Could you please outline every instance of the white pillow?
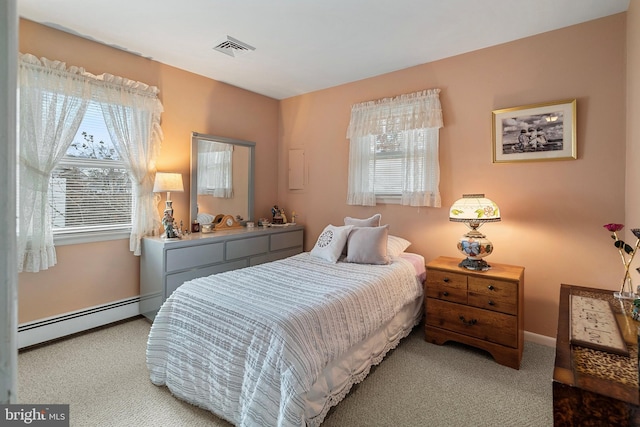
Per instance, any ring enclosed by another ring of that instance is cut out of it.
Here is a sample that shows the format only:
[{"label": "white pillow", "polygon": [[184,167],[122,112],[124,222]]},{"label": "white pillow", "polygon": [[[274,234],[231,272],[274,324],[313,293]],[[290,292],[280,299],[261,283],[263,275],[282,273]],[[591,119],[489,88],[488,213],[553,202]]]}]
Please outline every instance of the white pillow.
[{"label": "white pillow", "polygon": [[389,263],[389,258],[387,255],[388,225],[378,227],[354,227],[349,234],[347,242],[347,253],[346,262],[364,264],[373,264],[380,265]]},{"label": "white pillow", "polygon": [[387,255],[392,258],[400,256],[412,243],[400,237],[389,235],[387,241]]},{"label": "white pillow", "polygon": [[313,249],[311,250],[310,255],[334,263],[336,263],[343,251],[349,234],[353,226],[334,226],[330,224],[323,231],[319,236]]},{"label": "white pillow", "polygon": [[345,217],[344,220],[345,225],[350,225],[358,227],[376,227],[380,226],[381,220],[381,214],[378,213],[369,218],[365,219],[360,219],[349,217]]}]

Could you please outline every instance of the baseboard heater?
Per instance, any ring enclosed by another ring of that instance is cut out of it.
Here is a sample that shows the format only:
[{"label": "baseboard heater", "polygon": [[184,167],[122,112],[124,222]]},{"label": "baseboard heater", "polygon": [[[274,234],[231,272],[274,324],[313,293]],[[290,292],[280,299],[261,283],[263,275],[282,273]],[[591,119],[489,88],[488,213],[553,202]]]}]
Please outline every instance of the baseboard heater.
[{"label": "baseboard heater", "polygon": [[139,315],[140,311],[139,305],[140,297],[134,297],[84,309],[18,325],[18,348],[20,349],[98,327]]}]

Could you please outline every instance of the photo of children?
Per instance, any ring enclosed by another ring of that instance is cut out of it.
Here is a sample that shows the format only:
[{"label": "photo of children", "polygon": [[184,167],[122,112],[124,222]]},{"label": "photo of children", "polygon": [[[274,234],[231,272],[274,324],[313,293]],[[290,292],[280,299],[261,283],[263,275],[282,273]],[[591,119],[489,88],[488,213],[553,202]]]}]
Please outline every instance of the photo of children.
[{"label": "photo of children", "polygon": [[503,131],[502,140],[502,151],[504,155],[520,153],[559,150],[563,150],[563,115],[561,111],[555,113],[529,116],[506,118],[502,120],[502,127]]},{"label": "photo of children", "polygon": [[492,121],[493,163],[502,163],[577,159],[576,116],[576,99],[506,108],[492,111]]}]

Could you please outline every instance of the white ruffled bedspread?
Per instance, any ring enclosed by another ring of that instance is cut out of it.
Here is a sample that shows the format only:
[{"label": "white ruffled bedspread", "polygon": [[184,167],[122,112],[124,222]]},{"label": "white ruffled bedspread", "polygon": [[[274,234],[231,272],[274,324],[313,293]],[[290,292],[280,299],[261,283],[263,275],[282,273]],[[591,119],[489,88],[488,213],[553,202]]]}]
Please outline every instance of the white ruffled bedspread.
[{"label": "white ruffled bedspread", "polygon": [[147,364],[152,382],[157,385],[166,385],[176,397],[206,409],[238,426],[301,426],[320,423],[323,419],[305,420],[305,396],[324,367],[344,354],[351,346],[362,341],[391,319],[407,304],[422,296],[422,288],[411,262],[397,257],[390,265],[331,264],[302,253],[282,260],[193,280],[182,285],[168,298],[159,311],[151,328],[147,348]]}]

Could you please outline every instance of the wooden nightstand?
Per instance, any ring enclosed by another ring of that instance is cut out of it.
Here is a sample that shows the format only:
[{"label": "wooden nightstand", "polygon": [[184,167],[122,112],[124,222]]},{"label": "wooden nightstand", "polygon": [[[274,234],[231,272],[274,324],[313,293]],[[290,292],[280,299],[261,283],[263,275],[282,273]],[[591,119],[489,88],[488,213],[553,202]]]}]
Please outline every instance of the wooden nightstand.
[{"label": "wooden nightstand", "polygon": [[524,344],[524,268],[490,262],[492,268],[487,271],[475,271],[459,267],[460,258],[440,257],[427,264],[427,275],[425,283],[425,337],[427,341],[440,345],[450,340],[474,346],[489,352],[498,363],[514,368],[519,370]]}]

